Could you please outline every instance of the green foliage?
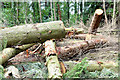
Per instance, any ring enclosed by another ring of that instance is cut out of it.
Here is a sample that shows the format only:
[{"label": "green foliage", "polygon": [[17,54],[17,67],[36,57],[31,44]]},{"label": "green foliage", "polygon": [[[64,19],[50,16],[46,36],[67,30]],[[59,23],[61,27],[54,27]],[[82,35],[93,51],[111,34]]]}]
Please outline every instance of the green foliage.
[{"label": "green foliage", "polygon": [[0,45],[1,43],[0,47],[0,51],[1,51],[7,47],[7,41],[6,37],[2,37],[4,38],[0,40]]},{"label": "green foliage", "polygon": [[82,74],[86,73],[84,72],[88,70],[86,69],[88,65],[87,63],[89,63],[85,60],[88,58],[84,58],[81,62],[75,65],[72,70],[66,72],[63,76],[63,78],[80,78],[81,74]]},{"label": "green foliage", "polygon": [[[7,27],[11,27],[17,25],[25,24],[25,22],[30,23],[39,23],[40,21],[39,4],[38,2],[17,2],[19,3],[15,2],[3,2],[2,9],[2,21]],[[66,27],[68,27],[73,24],[76,24],[77,19],[78,21],[82,20],[84,23],[85,25],[89,19],[91,15],[92,17],[96,9],[100,8],[101,10],[103,6],[103,2],[86,2],[85,0],[84,4],[84,8],[83,6],[83,2],[76,3],[75,1],[70,1],[72,2],[67,3],[69,2],[55,2],[56,14],[57,20],[59,20],[58,8],[57,4],[61,5],[60,6],[61,16],[62,20],[64,23]],[[50,2],[47,2],[47,4],[43,2],[41,2],[41,8],[42,18],[42,22],[47,22],[51,21],[51,13]],[[113,14],[113,4],[114,6],[113,2],[106,2],[106,12],[108,19],[108,20],[112,18]],[[116,15],[118,15],[118,12],[116,8]],[[71,11],[74,11],[74,14],[71,14]],[[52,9],[53,13],[54,13],[54,8]],[[18,10],[18,14],[17,12]],[[79,12],[80,10],[80,14]],[[26,20],[28,21],[25,21]]]},{"label": "green foliage", "polygon": [[[18,69],[22,78],[26,77],[29,78],[47,78],[48,74],[47,73],[47,68],[43,63],[37,62],[33,62],[35,63],[20,63],[22,64],[15,65]],[[23,70],[23,68],[24,68],[24,69]]]},{"label": "green foliage", "polygon": [[4,69],[2,65],[0,65],[0,80],[3,78],[4,78],[3,72],[4,73],[3,69]]}]

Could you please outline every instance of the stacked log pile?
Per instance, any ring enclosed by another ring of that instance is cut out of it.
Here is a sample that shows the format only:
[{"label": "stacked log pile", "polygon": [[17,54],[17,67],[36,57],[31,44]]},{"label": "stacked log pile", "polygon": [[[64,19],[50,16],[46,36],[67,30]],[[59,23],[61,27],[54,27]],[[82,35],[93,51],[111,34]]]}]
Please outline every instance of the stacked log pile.
[{"label": "stacked log pile", "polygon": [[[44,23],[30,24],[25,25],[21,26],[17,26],[10,28],[1,29],[0,32],[0,42],[4,47],[4,39],[6,39],[7,43],[7,48],[0,52],[0,64],[1,64],[5,63],[8,59],[14,56],[20,52],[25,50],[32,46],[36,43],[43,43],[46,45],[44,46],[45,50],[46,64],[48,68],[48,74],[49,74],[48,78],[62,78],[62,75],[60,65],[60,64],[64,65],[61,63],[59,63],[59,59],[57,58],[60,58],[64,60],[69,60],[75,56],[76,55],[82,55],[85,51],[96,48],[96,46],[99,47],[107,43],[107,39],[106,39],[101,35],[96,34],[103,12],[101,9],[99,9],[95,12],[88,34],[84,34],[83,31],[83,29],[79,28],[65,28],[63,22],[61,21],[56,21]],[[57,39],[56,40],[57,43],[55,43],[53,39]],[[65,69],[63,72],[65,73]],[[66,43],[64,42],[67,41]],[[13,47],[11,48],[8,47]],[[83,34],[80,34],[81,33]],[[71,38],[73,39],[70,39]]]}]

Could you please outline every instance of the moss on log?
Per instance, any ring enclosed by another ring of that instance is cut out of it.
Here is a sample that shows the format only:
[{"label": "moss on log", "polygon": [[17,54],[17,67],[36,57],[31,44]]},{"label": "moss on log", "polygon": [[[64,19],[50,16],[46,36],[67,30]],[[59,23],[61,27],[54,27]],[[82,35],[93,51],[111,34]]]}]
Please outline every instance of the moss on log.
[{"label": "moss on log", "polygon": [[14,56],[22,51],[23,51],[30,47],[34,45],[35,44],[25,44],[27,45],[22,45],[19,50],[19,47],[18,49],[14,48],[6,48],[2,51],[0,53],[0,65],[4,63],[10,58]]},{"label": "moss on log", "polygon": [[65,37],[65,29],[64,25],[62,21],[53,21],[51,22],[42,23],[32,24],[28,24],[19,26],[15,26],[10,28],[1,29],[0,32],[0,40],[4,38],[7,39],[7,46],[11,46],[21,44],[26,44],[39,42],[41,43],[45,41],[53,38],[56,39]]}]

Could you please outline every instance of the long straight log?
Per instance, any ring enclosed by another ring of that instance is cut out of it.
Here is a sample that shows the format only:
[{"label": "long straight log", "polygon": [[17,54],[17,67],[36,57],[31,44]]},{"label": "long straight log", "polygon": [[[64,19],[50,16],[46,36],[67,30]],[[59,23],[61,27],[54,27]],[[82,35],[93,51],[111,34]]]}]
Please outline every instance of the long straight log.
[{"label": "long straight log", "polygon": [[57,46],[56,49],[59,54],[58,56],[63,59],[66,60],[70,58],[75,57],[73,56],[80,54],[78,55],[82,55],[85,51],[96,48],[96,47],[100,47],[100,46],[105,44],[106,42],[107,44],[107,40],[102,38],[100,39],[95,39],[87,41],[78,42],[72,45],[66,46],[64,46],[60,47],[62,46]]},{"label": "long straight log", "polygon": [[[97,70],[98,71],[100,71],[105,68],[110,69],[118,73],[118,63],[117,62],[109,61],[91,61],[93,60],[89,61],[88,62],[87,70],[91,72],[93,72]],[[65,61],[64,64],[67,65],[66,68],[67,70],[71,70],[74,66],[75,65],[81,62],[77,61],[78,62],[74,61]]]},{"label": "long straight log", "polygon": [[62,78],[62,74],[60,69],[60,65],[58,60],[57,55],[55,48],[55,44],[51,39],[50,41],[46,41],[45,44],[45,51],[46,59],[48,70],[48,76],[49,74],[48,78]]},{"label": "long straight log", "polygon": [[41,43],[45,41],[53,38],[56,39],[65,37],[65,29],[64,25],[62,21],[55,21],[51,22],[41,23],[34,24],[30,24],[18,26],[16,26],[9,28],[1,29],[0,32],[0,43],[3,43],[4,38],[7,42],[7,46],[11,46],[21,44],[26,44],[39,42]]},{"label": "long straight log", "polygon": [[6,48],[2,51],[0,53],[0,65],[4,63],[10,58],[14,56],[22,51],[23,51],[30,47],[34,45],[34,43],[32,44],[28,44],[20,46],[21,47],[17,49],[15,48]]},{"label": "long straight log", "polygon": [[98,28],[102,17],[103,11],[102,9],[97,9],[94,14],[92,21],[90,25],[89,33],[96,33],[97,32],[97,28]]}]

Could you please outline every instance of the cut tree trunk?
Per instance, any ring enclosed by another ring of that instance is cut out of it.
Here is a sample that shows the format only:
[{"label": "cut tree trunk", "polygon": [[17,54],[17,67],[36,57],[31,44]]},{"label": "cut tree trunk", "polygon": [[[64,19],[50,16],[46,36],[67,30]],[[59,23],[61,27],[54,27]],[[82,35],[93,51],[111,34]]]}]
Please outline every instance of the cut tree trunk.
[{"label": "cut tree trunk", "polygon": [[34,43],[32,44],[28,44],[20,46],[18,47],[20,48],[6,48],[2,51],[0,53],[0,65],[4,63],[10,58],[14,56],[22,51],[23,51],[30,47],[34,45]]},{"label": "cut tree trunk", "polygon": [[[118,72],[118,63],[117,62],[109,61],[91,61],[93,60],[89,61],[88,62],[87,70],[91,72],[93,72],[97,70],[100,71],[104,68],[110,69],[116,72]],[[77,61],[79,62],[73,61],[65,61],[64,64],[67,65],[66,68],[68,70],[70,70],[77,64],[81,62]]]},{"label": "cut tree trunk", "polygon": [[45,51],[46,59],[48,70],[48,76],[49,74],[48,78],[62,78],[62,74],[60,69],[60,65],[57,57],[55,48],[55,44],[51,39],[50,41],[46,41],[45,44]]},{"label": "cut tree trunk", "polygon": [[92,21],[90,25],[89,33],[96,33],[97,32],[97,28],[98,28],[102,17],[103,11],[104,10],[98,9],[97,9],[94,14]]},{"label": "cut tree trunk", "polygon": [[0,41],[2,44],[5,38],[7,41],[7,46],[19,45],[31,43],[35,43],[38,42],[43,43],[45,41],[53,38],[56,39],[65,37],[65,31],[64,27],[65,29],[63,22],[61,21],[55,21],[51,22],[41,23],[34,24],[30,24],[18,26],[10,27],[12,28],[1,29],[0,32]]},{"label": "cut tree trunk", "polygon": [[103,38],[99,39],[93,39],[88,41],[84,41],[80,42],[82,41],[78,42],[74,43],[76,44],[63,46],[57,46],[56,48],[58,54],[59,52],[59,55],[58,56],[63,59],[66,60],[72,59],[75,55],[82,55],[87,51],[91,49],[92,49],[103,46],[106,42],[107,44],[107,40]]}]

